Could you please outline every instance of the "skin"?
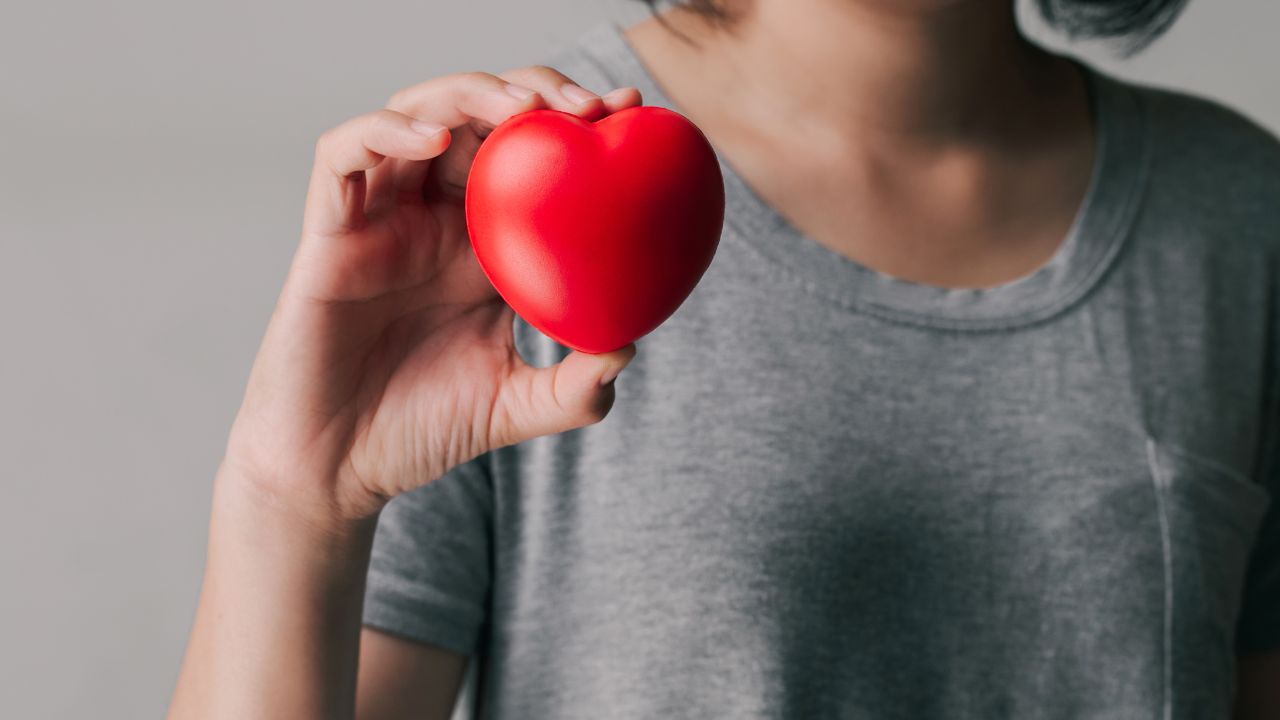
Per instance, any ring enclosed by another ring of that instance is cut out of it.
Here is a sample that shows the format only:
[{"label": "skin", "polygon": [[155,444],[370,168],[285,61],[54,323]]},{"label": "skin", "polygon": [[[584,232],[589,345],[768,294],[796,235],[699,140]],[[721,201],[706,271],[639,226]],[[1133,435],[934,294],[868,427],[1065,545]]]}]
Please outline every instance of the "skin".
[{"label": "skin", "polygon": [[635,354],[633,345],[602,356],[574,352],[553,368],[536,369],[524,363],[512,345],[512,314],[490,286],[469,247],[462,204],[465,176],[481,136],[512,114],[548,106],[593,118],[640,103],[634,88],[596,97],[549,68],[528,68],[499,77],[477,73],[438,78],[395,94],[385,109],[355,118],[324,134],[317,145],[299,245],[258,355],[215,482],[206,573],[189,645],[170,710],[170,718],[333,718],[358,717],[437,717],[452,700],[465,665],[462,657],[366,631],[361,642],[360,607],[377,512],[390,497],[436,479],[450,468],[489,449],[597,422],[614,401],[611,380]]},{"label": "skin", "polygon": [[[319,140],[299,247],[263,341],[216,480],[205,582],[170,718],[447,718],[467,666],[462,656],[360,627],[360,602],[377,513],[390,497],[436,479],[451,467],[495,447],[596,422],[613,404],[609,379],[633,356],[634,346],[601,357],[574,353],[556,367],[538,370],[524,365],[512,347],[510,312],[493,293],[468,248],[460,203],[469,161],[485,132],[514,113],[544,105],[595,118],[640,102],[635,89],[620,89],[597,99],[549,68],[527,68],[498,77],[476,74],[440,78],[397,93],[383,110],[351,120]],[[1070,62],[1034,48],[1017,34],[1009,0],[741,0],[728,28],[677,10],[663,16],[690,44],[655,21],[637,24],[626,35],[658,82],[762,198],[813,239],[865,265],[904,279],[948,287],[989,287],[1028,274],[1054,254],[1084,196],[1095,144],[1082,78]],[[1240,658],[1237,720],[1280,718],[1280,655]]]},{"label": "skin", "polygon": [[[999,284],[1032,272],[1054,253],[1086,191],[1094,142],[1082,77],[1070,63],[1030,45],[1016,30],[1012,4],[1006,0],[794,0],[743,4],[727,30],[689,13],[672,13],[667,19],[692,45],[654,21],[630,29],[629,38],[666,93],[716,144],[717,148],[761,197],[809,237],[865,265],[903,279],[947,287],[981,287]],[[764,102],[761,98],[786,98],[786,102]]]}]

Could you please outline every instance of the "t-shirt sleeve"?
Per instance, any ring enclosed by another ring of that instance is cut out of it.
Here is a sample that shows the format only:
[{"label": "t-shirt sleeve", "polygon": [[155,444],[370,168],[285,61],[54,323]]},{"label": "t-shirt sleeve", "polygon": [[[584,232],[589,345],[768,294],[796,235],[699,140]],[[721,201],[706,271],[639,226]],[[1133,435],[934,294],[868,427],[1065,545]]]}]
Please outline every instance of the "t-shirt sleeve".
[{"label": "t-shirt sleeve", "polygon": [[364,625],[406,638],[467,655],[475,653],[486,619],[491,579],[493,496],[487,454],[456,467],[437,481],[394,498],[382,512],[378,522],[367,580],[363,614]]}]

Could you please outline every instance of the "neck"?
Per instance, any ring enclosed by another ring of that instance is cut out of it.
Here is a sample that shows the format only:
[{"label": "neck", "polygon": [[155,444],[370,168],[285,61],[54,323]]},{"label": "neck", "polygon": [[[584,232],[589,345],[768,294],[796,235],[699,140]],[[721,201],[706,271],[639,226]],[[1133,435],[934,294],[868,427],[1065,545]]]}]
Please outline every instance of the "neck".
[{"label": "neck", "polygon": [[735,14],[723,25],[677,9],[663,16],[679,35],[652,21],[632,28],[628,37],[672,102],[704,130],[717,149],[759,194],[802,232],[857,261],[900,278],[956,287],[984,287],[1021,276],[1047,259],[1065,233],[1084,194],[1094,154],[1084,77],[1069,61],[1036,48],[1017,32],[1013,0],[728,0]]},{"label": "neck", "polygon": [[788,102],[765,105],[726,98],[728,106],[751,107],[758,124],[771,125],[781,120],[793,128],[845,137],[926,141],[980,140],[982,136],[1012,137],[1010,120],[1040,115],[1034,111],[1047,83],[1065,78],[1062,61],[1030,44],[1017,29],[1012,0],[955,0],[932,8],[903,7],[930,3],[898,0],[753,0],[735,8],[727,28],[677,11],[667,18],[695,42],[682,51],[713,59],[708,70],[722,76],[716,85],[741,98],[786,98]]}]

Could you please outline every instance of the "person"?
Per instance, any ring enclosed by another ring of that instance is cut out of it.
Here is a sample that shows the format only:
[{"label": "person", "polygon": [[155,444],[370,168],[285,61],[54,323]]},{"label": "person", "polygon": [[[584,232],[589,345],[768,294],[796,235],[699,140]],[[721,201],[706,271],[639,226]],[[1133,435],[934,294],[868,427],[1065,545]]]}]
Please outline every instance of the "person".
[{"label": "person", "polygon": [[[299,243],[215,480],[206,577],[170,717],[409,718],[479,717],[1272,718],[1280,716],[1280,526],[1280,415],[1280,143],[1252,122],[1215,102],[1119,79],[1023,38],[1010,0],[726,0],[666,8],[634,26],[599,25],[541,67],[441,77],[396,93],[385,108],[343,123],[319,138]],[[704,130],[722,162],[728,205],[720,249],[701,283],[670,320],[634,345],[599,355],[569,352],[512,314],[485,279],[470,250],[461,207],[470,159],[489,130],[516,113],[545,106],[594,119],[643,103],[675,108]],[[1171,23],[1179,4],[1165,0],[1043,0],[1044,17],[1066,31],[1140,44]]]}]

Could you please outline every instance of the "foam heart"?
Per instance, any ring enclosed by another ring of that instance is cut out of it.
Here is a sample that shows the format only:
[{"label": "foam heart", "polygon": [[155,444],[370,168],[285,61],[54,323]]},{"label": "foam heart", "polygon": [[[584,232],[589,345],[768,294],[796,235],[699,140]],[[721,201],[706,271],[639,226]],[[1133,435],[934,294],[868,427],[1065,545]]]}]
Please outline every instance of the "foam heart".
[{"label": "foam heart", "polygon": [[619,348],[654,330],[680,306],[706,271],[717,247],[724,217],[724,185],[714,151],[697,127],[679,114],[662,108],[643,106],[623,110],[593,123],[559,111],[537,110],[515,116],[498,126],[483,142],[470,169],[466,193],[466,218],[471,241],[481,267],[504,300],[530,324],[563,345],[596,354]]}]

